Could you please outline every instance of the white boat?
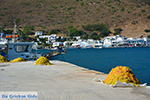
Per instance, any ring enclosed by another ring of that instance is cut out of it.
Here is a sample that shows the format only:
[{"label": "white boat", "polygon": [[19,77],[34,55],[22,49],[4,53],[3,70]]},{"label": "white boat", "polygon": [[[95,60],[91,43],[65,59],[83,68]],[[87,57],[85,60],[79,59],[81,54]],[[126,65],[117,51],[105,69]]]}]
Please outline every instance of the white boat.
[{"label": "white boat", "polygon": [[4,42],[0,42],[0,55],[4,56],[7,60],[10,60],[20,57],[27,60],[34,60],[42,56],[52,59],[60,54],[66,53],[68,51],[64,48],[58,48],[54,50],[49,49],[48,52],[42,52],[36,48],[34,44],[36,43],[32,42],[18,42],[10,43]]},{"label": "white boat", "polygon": [[32,48],[34,44],[33,42],[18,42],[12,43],[0,42],[0,51],[2,56],[6,57],[7,60],[10,60],[20,57],[24,59],[28,59],[26,60],[37,58],[41,56],[41,54],[36,54],[32,53]]},{"label": "white boat", "polygon": [[4,42],[0,42],[0,54],[5,57],[6,57],[7,60],[10,60],[20,57],[27,60],[31,60],[39,58],[40,56],[44,56],[48,58],[61,54],[59,52],[55,52],[54,54],[54,52],[42,53],[32,52],[33,50],[34,42],[18,42],[10,43]]}]

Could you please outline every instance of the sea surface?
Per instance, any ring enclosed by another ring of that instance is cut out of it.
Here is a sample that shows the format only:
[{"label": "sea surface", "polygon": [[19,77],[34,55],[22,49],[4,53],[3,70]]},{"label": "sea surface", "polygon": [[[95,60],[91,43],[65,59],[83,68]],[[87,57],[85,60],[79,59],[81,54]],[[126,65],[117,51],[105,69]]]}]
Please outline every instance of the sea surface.
[{"label": "sea surface", "polygon": [[147,85],[150,85],[150,48],[146,48],[147,47],[143,48],[114,48],[96,49],[68,49],[68,50],[67,54],[61,55],[58,58],[57,56],[57,60],[65,61],[82,67],[98,71],[103,72],[107,74],[111,71],[111,69],[117,66],[126,66],[130,67],[130,68],[139,80],[143,83],[147,83]]}]

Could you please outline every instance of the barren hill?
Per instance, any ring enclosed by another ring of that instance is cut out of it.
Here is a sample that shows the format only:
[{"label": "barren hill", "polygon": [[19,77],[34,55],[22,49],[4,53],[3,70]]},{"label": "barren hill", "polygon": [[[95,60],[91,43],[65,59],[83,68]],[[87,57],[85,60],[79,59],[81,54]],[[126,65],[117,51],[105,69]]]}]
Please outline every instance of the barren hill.
[{"label": "barren hill", "polygon": [[122,34],[124,36],[131,37],[129,36],[139,37],[142,35],[146,35],[150,34],[150,33],[145,33],[144,30],[146,29],[150,29],[150,0],[0,0],[0,25],[6,28],[9,28],[13,27],[13,23],[14,19],[16,19],[18,23],[19,27],[30,26],[34,26],[36,31],[37,30],[43,30],[48,31],[55,28],[60,29],[64,29],[71,25],[77,28],[82,29],[82,25],[93,24],[105,23],[110,29],[113,33],[113,29],[117,28],[121,28],[123,29]]}]

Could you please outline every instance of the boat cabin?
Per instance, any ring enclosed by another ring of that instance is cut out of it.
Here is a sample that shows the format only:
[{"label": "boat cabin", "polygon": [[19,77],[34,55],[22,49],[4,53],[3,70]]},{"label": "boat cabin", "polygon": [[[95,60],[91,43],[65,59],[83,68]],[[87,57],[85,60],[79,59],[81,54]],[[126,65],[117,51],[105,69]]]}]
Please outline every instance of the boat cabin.
[{"label": "boat cabin", "polygon": [[6,57],[7,60],[10,60],[20,57],[24,59],[29,59],[33,58],[34,55],[32,53],[32,46],[35,44],[32,42],[17,42],[13,43],[0,43],[0,54],[5,57]]}]

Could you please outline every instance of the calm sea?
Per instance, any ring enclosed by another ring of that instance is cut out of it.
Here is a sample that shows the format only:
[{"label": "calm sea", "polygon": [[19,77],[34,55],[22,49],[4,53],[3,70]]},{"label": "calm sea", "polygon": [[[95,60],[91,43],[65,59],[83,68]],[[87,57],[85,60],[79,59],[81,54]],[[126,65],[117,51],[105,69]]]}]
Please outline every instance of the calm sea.
[{"label": "calm sea", "polygon": [[[108,48],[106,49],[68,49],[68,50],[67,54],[63,55],[63,57],[61,56],[58,57],[57,60],[61,60],[63,61],[65,58],[65,61],[70,63],[75,64],[82,67],[94,70],[103,72],[107,74],[111,71],[111,69],[117,66],[126,66],[130,67],[133,72],[139,80],[143,83],[148,83],[149,86],[150,84],[150,48]],[[64,59],[63,58],[64,56]]]}]

